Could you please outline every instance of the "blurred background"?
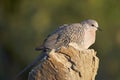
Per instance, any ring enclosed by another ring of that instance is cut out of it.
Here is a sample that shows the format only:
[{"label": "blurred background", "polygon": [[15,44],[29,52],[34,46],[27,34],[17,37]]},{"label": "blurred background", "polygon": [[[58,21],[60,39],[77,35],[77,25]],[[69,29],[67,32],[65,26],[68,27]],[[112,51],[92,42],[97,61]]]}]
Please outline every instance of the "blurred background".
[{"label": "blurred background", "polygon": [[[66,23],[72,23],[81,22],[82,20],[89,19],[94,19],[98,21],[100,27],[103,31],[101,32],[97,31],[97,36],[96,43],[90,48],[94,48],[97,52],[97,56],[98,56],[100,60],[100,63],[98,73],[96,77],[96,80],[120,80],[120,0],[0,0],[0,80],[12,80],[20,71],[34,60],[40,53],[41,52],[36,52],[34,48],[42,44],[43,40],[45,39],[47,35],[57,28],[59,26]],[[23,78],[22,76],[22,80],[27,80],[28,75],[28,71]]]}]

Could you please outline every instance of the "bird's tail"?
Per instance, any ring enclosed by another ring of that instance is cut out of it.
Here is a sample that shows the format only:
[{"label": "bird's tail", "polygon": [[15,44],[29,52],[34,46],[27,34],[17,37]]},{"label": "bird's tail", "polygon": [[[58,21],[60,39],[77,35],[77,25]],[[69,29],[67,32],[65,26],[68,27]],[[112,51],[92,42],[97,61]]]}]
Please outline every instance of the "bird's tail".
[{"label": "bird's tail", "polygon": [[17,74],[16,79],[16,80],[20,78],[19,77],[23,75],[24,73],[25,72],[29,69],[33,67],[34,66],[39,65],[37,64],[41,63],[48,58],[48,56],[47,52],[43,52],[40,56],[37,56],[39,57],[35,59],[31,64],[24,68],[21,72]]},{"label": "bird's tail", "polygon": [[45,47],[41,46],[34,49],[37,51],[44,50]]},{"label": "bird's tail", "polygon": [[42,46],[35,48],[36,51],[39,51],[48,52],[52,49]]}]

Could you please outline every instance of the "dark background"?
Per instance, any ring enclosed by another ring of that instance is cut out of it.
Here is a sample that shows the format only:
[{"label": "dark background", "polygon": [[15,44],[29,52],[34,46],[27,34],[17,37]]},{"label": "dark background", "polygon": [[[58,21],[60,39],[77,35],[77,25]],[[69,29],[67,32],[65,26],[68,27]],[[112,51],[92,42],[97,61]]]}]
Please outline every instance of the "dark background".
[{"label": "dark background", "polygon": [[[100,28],[102,28],[102,32],[97,31],[97,36],[96,43],[90,48],[93,48],[98,52],[97,55],[100,59],[100,64],[97,76],[96,75],[96,80],[120,80],[120,0],[0,0],[0,80],[12,80],[22,69],[33,61],[40,53],[35,51],[34,48],[42,44],[42,43],[46,36],[54,30],[60,25],[66,23],[72,23],[81,22],[82,20],[89,19],[94,19],[98,21]],[[22,80],[27,80],[27,77],[28,73],[25,74],[27,75],[23,77]]]}]

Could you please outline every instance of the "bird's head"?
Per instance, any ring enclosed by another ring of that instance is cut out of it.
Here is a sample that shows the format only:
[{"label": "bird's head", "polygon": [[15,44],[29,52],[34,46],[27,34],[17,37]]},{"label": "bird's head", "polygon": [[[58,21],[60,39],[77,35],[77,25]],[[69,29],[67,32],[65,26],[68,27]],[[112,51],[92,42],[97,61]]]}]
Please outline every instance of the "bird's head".
[{"label": "bird's head", "polygon": [[82,26],[88,29],[90,29],[101,30],[98,25],[97,21],[90,19],[86,20],[85,20],[81,22]]}]

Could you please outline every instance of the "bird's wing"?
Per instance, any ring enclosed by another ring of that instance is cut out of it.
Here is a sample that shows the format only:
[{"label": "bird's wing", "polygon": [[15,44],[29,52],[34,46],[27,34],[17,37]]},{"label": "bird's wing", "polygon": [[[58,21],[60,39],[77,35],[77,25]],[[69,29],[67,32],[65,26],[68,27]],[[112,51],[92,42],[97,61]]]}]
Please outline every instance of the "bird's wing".
[{"label": "bird's wing", "polygon": [[[41,46],[45,49],[54,49],[59,48],[59,47],[68,45],[71,41],[72,42],[80,43],[80,40],[82,40],[82,33],[83,31],[81,26],[83,26],[79,23],[75,23],[73,24],[69,24],[71,25],[65,24],[64,25],[59,27],[53,32],[49,35],[48,36],[44,41],[43,46]],[[37,47],[40,48],[42,47]]]},{"label": "bird's wing", "polygon": [[61,35],[60,34],[63,30],[64,28],[68,26],[68,24],[64,24],[64,25],[58,27],[57,29],[47,36],[47,37],[44,41],[42,46],[41,44],[41,46],[36,48],[36,50],[39,50],[37,51],[42,50],[48,48],[49,49],[53,49],[55,45],[53,45],[57,42],[57,38]]},{"label": "bird's wing", "polygon": [[70,42],[81,43],[81,41],[83,38],[83,28],[81,24],[79,23],[75,23],[68,25],[65,29],[64,27],[64,31],[63,29],[61,33],[60,33],[58,38],[57,39],[57,44],[56,42],[57,46],[67,46],[68,46],[68,45]]}]

